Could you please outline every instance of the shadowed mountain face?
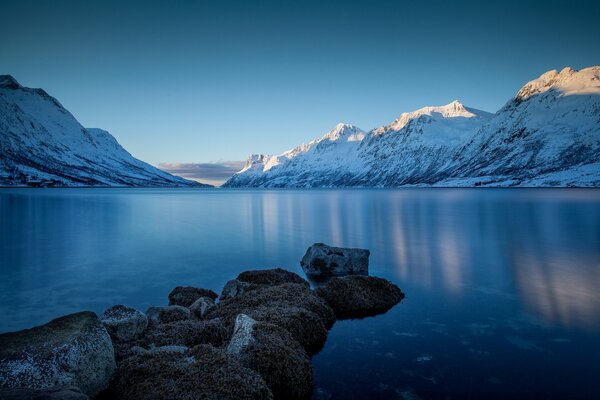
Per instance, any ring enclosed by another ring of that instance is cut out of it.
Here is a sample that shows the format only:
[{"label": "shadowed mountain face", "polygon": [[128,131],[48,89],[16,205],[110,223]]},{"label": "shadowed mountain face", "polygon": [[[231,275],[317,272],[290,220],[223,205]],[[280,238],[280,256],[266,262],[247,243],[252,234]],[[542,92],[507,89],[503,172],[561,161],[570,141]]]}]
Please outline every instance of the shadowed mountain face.
[{"label": "shadowed mountain face", "polygon": [[559,71],[550,71],[525,85],[504,107],[494,114],[468,108],[457,101],[441,107],[426,107],[410,113],[405,113],[392,123],[366,133],[351,125],[341,124],[321,138],[277,156],[253,155],[243,169],[227,181],[224,186],[237,187],[392,187],[408,185],[473,186],[600,186],[600,67],[591,67],[578,71],[568,68]]},{"label": "shadowed mountain face", "polygon": [[23,88],[11,75],[0,76],[0,185],[33,185],[86,186],[196,186],[201,184],[171,175],[135,158],[122,147],[111,134],[101,129],[84,128],[58,101],[41,89]]}]

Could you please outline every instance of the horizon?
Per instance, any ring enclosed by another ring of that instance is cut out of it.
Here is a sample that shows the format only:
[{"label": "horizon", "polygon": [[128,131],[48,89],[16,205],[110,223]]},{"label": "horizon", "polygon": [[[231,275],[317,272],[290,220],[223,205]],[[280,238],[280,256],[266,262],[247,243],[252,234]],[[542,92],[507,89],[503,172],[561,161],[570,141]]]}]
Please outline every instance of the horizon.
[{"label": "horizon", "polygon": [[4,16],[27,16],[29,24],[21,24],[21,18],[3,18],[0,34],[13,39],[0,45],[3,71],[27,87],[41,87],[58,100],[85,126],[108,130],[133,156],[182,176],[217,185],[235,172],[251,154],[278,154],[326,134],[339,122],[348,123],[367,131],[392,122],[402,113],[459,100],[464,106],[494,113],[516,94],[520,87],[548,71],[570,67],[580,69],[600,64],[600,34],[595,27],[600,5],[584,0],[564,10],[559,2],[490,4],[482,5],[468,1],[448,5],[438,1],[431,5],[387,2],[304,2],[299,4],[227,2],[211,3],[181,2],[175,6],[165,2],[88,2],[3,2]]}]

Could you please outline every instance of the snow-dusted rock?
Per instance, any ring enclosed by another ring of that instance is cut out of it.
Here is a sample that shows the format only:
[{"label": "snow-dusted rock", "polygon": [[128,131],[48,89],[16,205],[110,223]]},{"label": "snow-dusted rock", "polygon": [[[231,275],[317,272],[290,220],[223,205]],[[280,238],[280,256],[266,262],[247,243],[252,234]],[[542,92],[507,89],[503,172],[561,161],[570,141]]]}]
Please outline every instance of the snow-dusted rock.
[{"label": "snow-dusted rock", "polygon": [[85,395],[94,396],[107,387],[116,367],[113,347],[109,334],[95,314],[91,312],[79,312],[56,319],[44,325],[21,331],[0,335],[0,388],[15,388],[24,387],[37,390],[49,389],[58,385],[69,385],[78,387]]},{"label": "snow-dusted rock", "polygon": [[228,180],[223,186],[231,187],[394,187],[406,185],[469,186],[600,186],[600,67],[596,66],[577,71],[567,67],[561,71],[550,71],[525,85],[504,107],[494,114],[467,107],[457,101],[439,107],[425,107],[412,112],[404,113],[392,123],[365,133],[352,125],[340,124],[324,136],[277,156],[253,155],[243,169]]},{"label": "snow-dusted rock", "polygon": [[10,75],[0,75],[0,185],[47,185],[70,186],[198,186],[195,182],[171,175],[135,158],[122,147],[113,136],[101,129],[84,128],[58,101],[41,89],[34,89],[23,87]]},{"label": "snow-dusted rock", "polygon": [[135,309],[121,305],[116,305],[105,310],[100,319],[113,339],[120,341],[128,341],[136,338],[145,330],[148,324],[148,320],[145,314]]},{"label": "snow-dusted rock", "polygon": [[306,252],[300,263],[306,275],[312,278],[323,278],[331,276],[341,276],[357,274],[368,275],[368,262],[370,251],[366,249],[332,247],[319,242],[309,247]]}]

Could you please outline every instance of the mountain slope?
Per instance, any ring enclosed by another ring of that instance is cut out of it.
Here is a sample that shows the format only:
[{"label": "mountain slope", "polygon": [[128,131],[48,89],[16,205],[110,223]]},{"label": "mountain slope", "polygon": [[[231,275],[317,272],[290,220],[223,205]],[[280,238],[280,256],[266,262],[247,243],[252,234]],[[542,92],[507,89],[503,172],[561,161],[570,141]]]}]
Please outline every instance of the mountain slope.
[{"label": "mountain slope", "polygon": [[[559,72],[551,71],[528,83],[496,115],[466,107],[457,101],[438,107],[426,107],[410,113],[405,113],[390,124],[364,134],[351,147],[346,144],[343,136],[334,139],[331,134],[278,156],[256,156],[224,185],[231,187],[334,187],[357,186],[392,187],[408,185],[475,186],[483,185],[502,186],[600,186],[600,67],[592,67],[577,71],[567,68]],[[326,156],[315,151],[320,143],[328,143]]]},{"label": "mountain slope", "polygon": [[24,185],[39,181],[46,181],[56,185],[73,186],[197,186],[195,182],[171,175],[135,158],[122,147],[108,132],[98,129],[85,128],[54,98],[41,89],[33,89],[22,87],[11,75],[0,76],[0,185]]}]

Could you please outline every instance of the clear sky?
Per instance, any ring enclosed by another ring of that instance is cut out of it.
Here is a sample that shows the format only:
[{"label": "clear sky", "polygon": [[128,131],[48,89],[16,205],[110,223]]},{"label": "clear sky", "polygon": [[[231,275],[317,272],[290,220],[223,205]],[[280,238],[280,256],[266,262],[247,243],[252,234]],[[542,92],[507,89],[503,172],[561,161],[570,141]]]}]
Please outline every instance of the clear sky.
[{"label": "clear sky", "polygon": [[567,66],[578,68],[600,64],[600,1],[446,1],[182,1],[0,1],[0,73],[9,73],[26,86],[43,88],[62,102],[84,126],[108,129],[133,155],[152,163],[200,163],[244,160],[250,153],[279,153],[327,132],[338,122],[352,123],[366,130],[388,123],[401,113],[428,105],[442,105],[458,99],[468,106],[496,112],[523,84],[546,71]]}]

